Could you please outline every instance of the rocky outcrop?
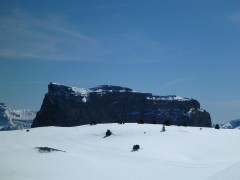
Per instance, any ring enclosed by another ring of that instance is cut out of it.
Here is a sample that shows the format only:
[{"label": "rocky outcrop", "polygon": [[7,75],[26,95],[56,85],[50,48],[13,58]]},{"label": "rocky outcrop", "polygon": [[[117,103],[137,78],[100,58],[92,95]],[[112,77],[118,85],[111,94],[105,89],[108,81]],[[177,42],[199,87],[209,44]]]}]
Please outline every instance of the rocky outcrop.
[{"label": "rocky outcrop", "polygon": [[200,109],[200,105],[198,101],[190,98],[182,98],[178,96],[170,95],[172,96],[156,96],[149,93],[143,93],[134,91],[131,89],[118,86],[114,86],[102,85],[95,88],[87,89],[70,87],[53,83],[50,83],[48,87],[48,92],[45,96],[41,108],[33,122],[32,127],[51,126],[66,126],[64,127],[89,124],[93,121],[100,123],[114,123],[119,121],[130,122],[137,122],[142,119],[146,123],[152,123],[153,121],[157,121],[157,123],[162,123],[166,120],[170,120],[171,124],[180,125],[196,126],[207,127],[211,127],[211,119],[209,113],[204,110]]},{"label": "rocky outcrop", "polygon": [[13,110],[8,107],[3,103],[0,103],[0,131],[15,130],[19,129],[23,129],[30,128],[33,120],[35,118],[36,114],[36,112],[34,112],[28,109],[17,110]]}]

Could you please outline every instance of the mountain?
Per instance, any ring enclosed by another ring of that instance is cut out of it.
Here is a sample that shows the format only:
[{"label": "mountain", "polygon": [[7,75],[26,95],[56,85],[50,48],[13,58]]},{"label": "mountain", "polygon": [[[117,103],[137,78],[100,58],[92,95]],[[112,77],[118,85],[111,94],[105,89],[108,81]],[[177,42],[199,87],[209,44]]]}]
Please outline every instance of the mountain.
[{"label": "mountain", "polygon": [[33,121],[32,127],[53,126],[65,126],[65,127],[89,124],[93,121],[100,123],[114,123],[120,121],[133,123],[134,122],[143,121],[146,123],[153,123],[151,122],[163,123],[167,121],[175,125],[197,126],[204,127],[209,127],[212,125],[210,115],[207,111],[201,109],[198,101],[191,98],[183,98],[175,95],[165,96],[157,96],[150,93],[144,93],[133,91],[132,89],[124,87],[107,85],[102,85],[91,89],[71,87],[54,83],[50,83],[48,86],[48,92],[45,96],[40,110]]},{"label": "mountain", "polygon": [[221,128],[226,129],[240,129],[240,119],[234,119],[236,120],[231,120],[221,126]]},{"label": "mountain", "polygon": [[30,109],[17,110],[13,110],[8,107],[3,103],[0,103],[0,131],[13,130],[19,129],[23,129],[30,128],[33,120],[35,118],[36,114],[35,112],[28,110]]},{"label": "mountain", "polygon": [[[239,154],[240,150],[240,135],[239,130],[217,130],[213,128],[205,128],[174,126],[166,126],[166,131],[161,133],[162,125],[127,123],[120,125],[116,124],[99,124],[95,126],[86,125],[74,127],[46,127],[32,128],[29,132],[21,131],[16,131],[0,132],[1,147],[0,150],[1,159],[0,164],[0,180],[7,180],[77,180],[165,180],[240,180],[240,158]],[[38,150],[43,147],[57,149],[49,153]],[[140,150],[132,152],[133,145],[140,145]],[[105,134],[108,129],[112,132],[111,136],[104,138]]]}]

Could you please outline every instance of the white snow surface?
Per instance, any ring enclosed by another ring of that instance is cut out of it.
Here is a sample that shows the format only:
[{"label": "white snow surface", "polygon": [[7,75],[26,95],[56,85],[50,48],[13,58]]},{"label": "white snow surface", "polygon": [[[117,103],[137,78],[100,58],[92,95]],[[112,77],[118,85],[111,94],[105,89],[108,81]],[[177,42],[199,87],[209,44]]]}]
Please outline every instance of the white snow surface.
[{"label": "white snow surface", "polygon": [[[240,150],[240,130],[205,128],[188,127],[166,126],[166,132],[160,132],[162,125],[141,124],[126,124],[122,125],[114,124],[100,124],[102,125],[91,126],[87,125],[75,127],[49,127],[33,128],[29,132],[17,130],[0,132],[0,153],[1,157],[0,166],[0,180],[64,180],[68,179],[97,180],[157,180],[161,179],[166,180],[240,180],[240,158],[239,154]],[[48,153],[39,153],[34,147],[49,147],[65,151],[61,152],[56,151]],[[131,152],[132,148],[135,144],[140,145],[140,150],[135,152]],[[103,139],[108,128],[112,131],[113,135]]]}]

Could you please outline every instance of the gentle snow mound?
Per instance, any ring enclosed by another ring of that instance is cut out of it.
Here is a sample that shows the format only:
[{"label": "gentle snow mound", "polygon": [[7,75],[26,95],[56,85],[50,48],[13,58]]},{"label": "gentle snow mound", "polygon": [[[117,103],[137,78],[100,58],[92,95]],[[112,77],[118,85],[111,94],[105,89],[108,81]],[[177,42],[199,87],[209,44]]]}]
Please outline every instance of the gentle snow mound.
[{"label": "gentle snow mound", "polygon": [[233,164],[220,172],[208,179],[209,180],[239,180],[240,178],[240,161],[238,162]]}]

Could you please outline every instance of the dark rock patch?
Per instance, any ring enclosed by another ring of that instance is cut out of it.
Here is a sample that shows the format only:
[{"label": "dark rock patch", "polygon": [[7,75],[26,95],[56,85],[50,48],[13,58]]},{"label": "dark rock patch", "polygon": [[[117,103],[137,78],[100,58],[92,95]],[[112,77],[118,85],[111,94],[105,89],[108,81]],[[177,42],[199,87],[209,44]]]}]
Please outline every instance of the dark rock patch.
[{"label": "dark rock patch", "polygon": [[140,145],[137,144],[133,146],[132,152],[137,151],[140,149]]},{"label": "dark rock patch", "polygon": [[66,151],[61,150],[48,147],[36,147],[37,150],[41,153],[49,153],[53,151],[57,151],[64,152]]}]

